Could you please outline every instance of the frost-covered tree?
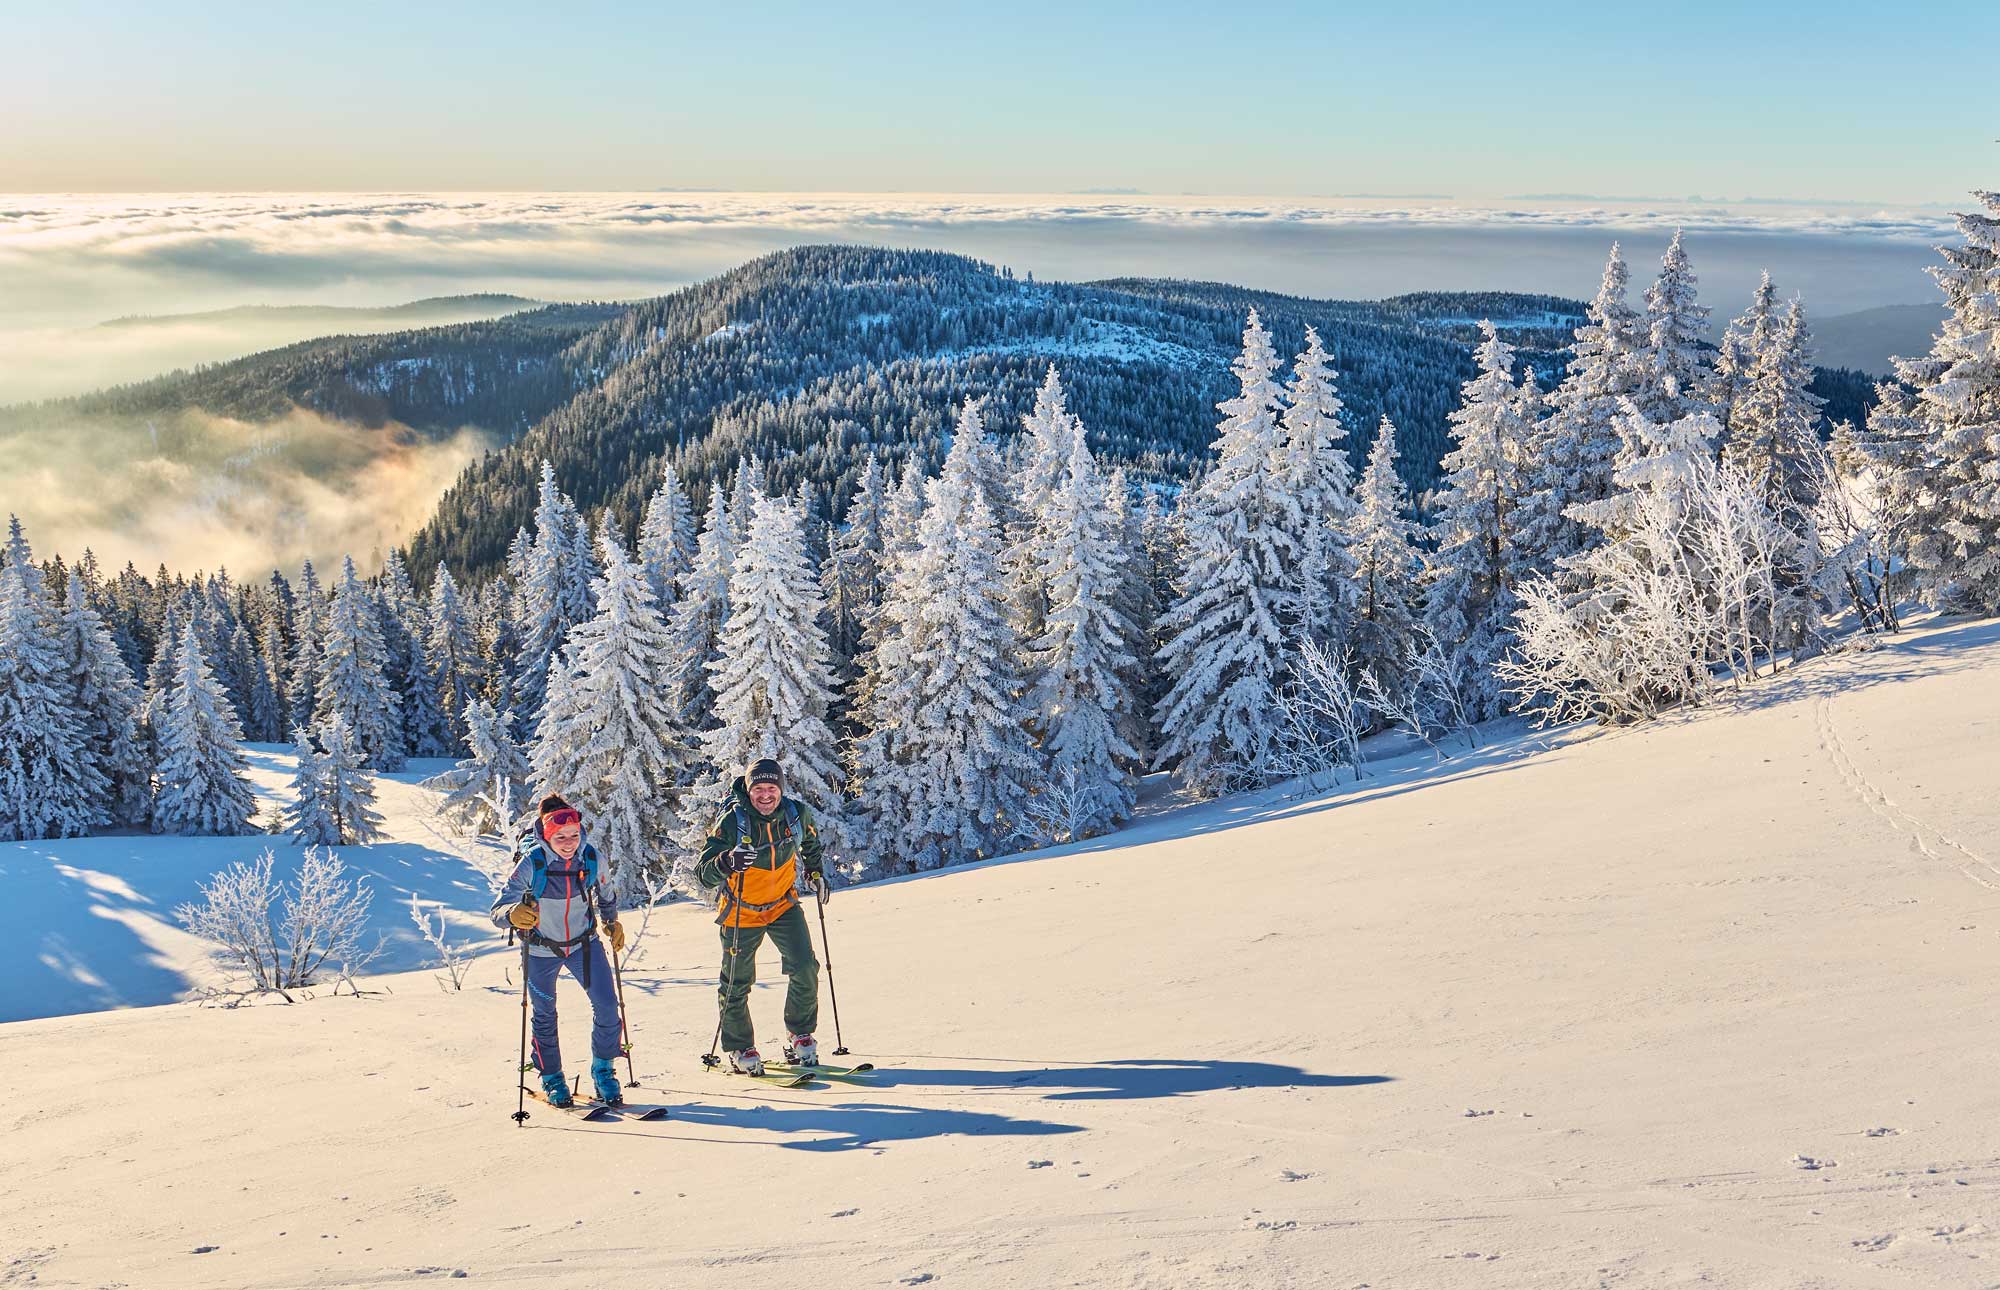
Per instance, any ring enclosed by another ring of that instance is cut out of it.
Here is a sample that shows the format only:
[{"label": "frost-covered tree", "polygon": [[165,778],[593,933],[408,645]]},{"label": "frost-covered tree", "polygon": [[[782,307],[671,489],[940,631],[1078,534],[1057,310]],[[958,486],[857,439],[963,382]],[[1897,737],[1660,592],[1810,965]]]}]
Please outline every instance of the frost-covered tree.
[{"label": "frost-covered tree", "polygon": [[589,553],[578,549],[578,531],[581,520],[571,500],[557,489],[552,463],[543,460],[533,542],[525,554],[517,589],[517,618],[522,626],[522,647],[518,683],[522,719],[532,722],[539,714],[551,662],[575,626],[591,616]]},{"label": "frost-covered tree", "polygon": [[1778,315],[1773,284],[1769,271],[1764,271],[1749,310],[1729,323],[1717,349],[1715,391],[1718,418],[1725,427],[1734,419],[1734,405],[1748,389],[1759,358],[1768,345],[1770,329]]},{"label": "frost-covered tree", "polygon": [[1480,373],[1464,385],[1461,406],[1450,415],[1454,447],[1441,462],[1445,477],[1431,531],[1434,547],[1425,569],[1425,622],[1436,641],[1468,671],[1476,688],[1474,721],[1499,714],[1500,694],[1490,670],[1510,645],[1515,584],[1525,562],[1517,544],[1516,512],[1522,490],[1523,464],[1530,451],[1529,428],[1521,419],[1521,393],[1512,376],[1514,353],[1490,321],[1481,323],[1483,340],[1475,353]]},{"label": "frost-covered tree", "polygon": [[354,745],[343,719],[337,714],[320,727],[317,737],[321,750],[314,782],[319,798],[318,818],[331,826],[332,836],[300,840],[330,845],[362,845],[380,838],[383,822],[374,809],[375,794],[358,749]]},{"label": "frost-covered tree", "polygon": [[1894,503],[1904,556],[1926,600],[1950,609],[2000,613],[2000,353],[1993,338],[2000,335],[2000,192],[1975,193],[1984,210],[1958,214],[1957,223],[1966,244],[1941,248],[1946,264],[1932,270],[1950,309],[1928,356],[1896,360],[1899,379],[1914,391],[1914,398],[1883,405],[1870,419],[1870,450],[1885,475],[1884,492]]},{"label": "frost-covered tree", "polygon": [[1613,491],[1612,477],[1623,445],[1617,430],[1620,400],[1637,392],[1643,372],[1641,321],[1627,302],[1628,272],[1619,248],[1614,244],[1598,293],[1587,310],[1587,322],[1575,331],[1573,354],[1562,383],[1545,398],[1548,411],[1535,432],[1531,472],[1521,506],[1521,543],[1533,566],[1550,571],[1596,543],[1597,530],[1567,514],[1571,505],[1601,501]]},{"label": "frost-covered tree", "polygon": [[1121,682],[1130,697],[1120,724],[1121,735],[1137,752],[1135,773],[1150,761],[1153,742],[1150,713],[1161,693],[1152,667],[1157,651],[1155,628],[1161,609],[1161,578],[1147,529],[1158,506],[1150,489],[1143,500],[1135,495],[1124,467],[1114,469],[1105,480],[1113,532],[1118,546],[1117,561],[1125,572],[1114,589],[1112,603],[1118,619],[1126,661],[1119,669]]},{"label": "frost-covered tree", "polygon": [[528,804],[531,770],[527,755],[511,735],[512,713],[497,713],[484,698],[474,698],[465,709],[469,755],[450,771],[423,781],[422,786],[445,795],[438,810],[455,828],[477,834],[505,834]]},{"label": "frost-covered tree", "polygon": [[1111,505],[1087,445],[1080,434],[1072,438],[1070,461],[1043,505],[1038,525],[1049,542],[1048,602],[1043,635],[1028,646],[1033,686],[1028,703],[1048,768],[1045,784],[1062,786],[1079,797],[1064,812],[1066,833],[1075,838],[1101,832],[1129,818],[1135,802],[1138,750],[1128,739],[1135,695],[1131,682],[1130,628],[1120,615],[1116,596],[1130,575],[1117,512]]},{"label": "frost-covered tree", "polygon": [[1355,490],[1355,512],[1349,522],[1347,541],[1355,563],[1355,618],[1349,649],[1354,673],[1371,672],[1385,685],[1395,688],[1406,682],[1404,661],[1411,655],[1417,626],[1418,586],[1417,525],[1409,518],[1410,496],[1395,467],[1399,455],[1394,426],[1385,415],[1377,429],[1366,466]]},{"label": "frost-covered tree", "polygon": [[111,821],[124,826],[143,826],[151,809],[150,760],[139,727],[141,694],[109,631],[87,596],[81,575],[72,570],[57,627],[58,648],[79,722],[80,746],[84,756],[94,764],[105,786],[104,813]]},{"label": "frost-covered tree", "polygon": [[1795,530],[1802,530],[1813,506],[1818,439],[1817,427],[1825,401],[1809,390],[1814,375],[1803,305],[1795,298],[1770,318],[1759,334],[1753,333],[1750,370],[1732,405],[1722,457],[1753,480],[1773,514],[1788,518]]},{"label": "frost-covered tree", "polygon": [[1298,552],[1296,596],[1293,619],[1302,634],[1298,640],[1316,640],[1333,647],[1343,640],[1352,611],[1353,567],[1343,534],[1353,511],[1353,479],[1345,449],[1346,431],[1340,420],[1342,406],[1331,361],[1315,328],[1306,327],[1306,348],[1298,355],[1286,395],[1280,451],[1285,475],[1298,501],[1301,528],[1292,540]]},{"label": "frost-covered tree", "polygon": [[1714,413],[1715,376],[1704,353],[1709,309],[1698,303],[1697,280],[1683,245],[1681,230],[1677,230],[1664,256],[1660,275],[1647,291],[1643,346],[1640,354],[1641,378],[1635,400],[1643,414],[1654,420],[1670,422],[1701,412]]},{"label": "frost-covered tree", "polygon": [[575,630],[549,681],[549,704],[542,713],[531,761],[537,783],[547,791],[569,793],[591,817],[591,837],[613,881],[629,894],[638,890],[647,871],[660,872],[680,822],[675,808],[687,758],[685,738],[675,721],[667,683],[668,635],[644,573],[606,523],[599,535],[602,571],[592,591],[598,612]]},{"label": "frost-covered tree", "polygon": [[729,583],[729,616],[720,641],[719,657],[710,665],[715,695],[715,722],[701,737],[703,772],[691,796],[699,809],[689,812],[688,850],[694,853],[732,781],[752,758],[778,758],[785,771],[787,790],[814,804],[826,840],[838,849],[845,844],[838,743],[826,719],[833,697],[830,650],[819,622],[822,601],[806,549],[799,508],[787,499],[758,496]]},{"label": "frost-covered tree", "polygon": [[386,674],[387,660],[375,596],[358,575],[351,557],[344,559],[342,575],[328,612],[317,711],[322,722],[339,715],[367,766],[382,770],[400,770],[406,757],[401,720],[401,697],[390,687]]},{"label": "frost-covered tree", "polygon": [[1173,680],[1157,714],[1164,741],[1158,760],[1179,765],[1183,779],[1198,793],[1211,794],[1263,780],[1274,736],[1275,699],[1285,666],[1286,644],[1283,623],[1300,554],[1293,542],[1301,527],[1301,511],[1280,457],[1282,393],[1274,377],[1278,364],[1269,337],[1253,309],[1245,329],[1243,349],[1232,367],[1241,391],[1218,407],[1224,415],[1214,444],[1218,459],[1192,490],[1183,494],[1180,511],[1186,546],[1180,597],[1162,619],[1161,630],[1168,638],[1159,659]]},{"label": "frost-covered tree", "polygon": [[842,677],[850,675],[862,651],[865,632],[881,605],[884,528],[890,493],[878,455],[870,454],[847,514],[846,525],[832,540],[830,555],[822,572],[821,589],[827,612],[829,645]]},{"label": "frost-covered tree", "polygon": [[453,743],[449,719],[441,703],[437,678],[430,666],[425,644],[430,631],[425,603],[417,597],[400,552],[391,549],[377,584],[378,615],[385,645],[385,679],[400,701],[401,741],[407,756],[436,757],[447,755]]},{"label": "frost-covered tree", "polygon": [[307,845],[339,845],[338,822],[329,809],[328,799],[321,786],[324,757],[305,728],[297,726],[292,733],[295,767],[289,786],[291,799],[280,809],[281,827],[298,842]]},{"label": "frost-covered tree", "polygon": [[665,468],[661,484],[648,501],[640,528],[638,542],[638,558],[645,571],[657,605],[662,613],[668,612],[676,599],[680,583],[692,568],[696,550],[697,535],[689,499],[674,468],[669,464]]},{"label": "frost-covered tree", "polygon": [[447,750],[463,751],[467,748],[466,707],[480,690],[482,665],[473,624],[457,586],[446,566],[441,561],[437,566],[429,600],[426,638],[422,643],[425,671],[434,688],[435,704],[447,722]]},{"label": "frost-covered tree", "polygon": [[884,616],[892,621],[877,650],[877,685],[870,697],[858,759],[863,773],[862,797],[875,812],[871,851],[886,872],[924,870],[999,852],[1016,830],[1037,764],[1016,701],[1021,685],[1000,557],[1002,537],[979,482],[984,446],[978,435],[957,435],[940,477],[929,486],[912,553],[898,560]]},{"label": "frost-covered tree", "polygon": [[154,833],[225,835],[250,834],[257,803],[245,773],[239,723],[203,654],[198,634],[192,624],[184,627],[174,653],[178,672],[159,731],[161,751],[150,827]]},{"label": "frost-covered tree", "polygon": [[106,821],[107,782],[85,744],[85,715],[78,711],[72,682],[42,594],[41,573],[33,564],[16,520],[7,552],[0,559],[0,841],[76,836]]},{"label": "frost-covered tree", "polygon": [[736,532],[721,489],[713,489],[694,560],[681,583],[677,600],[668,616],[667,685],[675,727],[693,736],[707,730],[714,713],[714,694],[709,663],[718,656],[720,636],[729,614],[729,585],[737,543]]},{"label": "frost-covered tree", "polygon": [[[309,725],[316,714],[324,666],[324,644],[326,632],[326,600],[316,570],[308,559],[303,565],[294,600],[293,653],[285,696],[288,713],[294,725]],[[161,653],[171,653],[170,649],[163,646]]]},{"label": "frost-covered tree", "polygon": [[[1078,419],[1067,410],[1067,395],[1058,369],[1050,364],[1031,411],[1022,418],[1022,433],[1016,441],[1020,461],[1015,476],[1017,515],[1007,534],[1006,564],[1017,639],[1028,643],[1041,635],[1049,605],[1049,580],[1058,555],[1047,517],[1072,457],[1073,444],[1085,434]],[[956,434],[984,433],[967,419],[977,414],[977,404],[966,403]]]}]

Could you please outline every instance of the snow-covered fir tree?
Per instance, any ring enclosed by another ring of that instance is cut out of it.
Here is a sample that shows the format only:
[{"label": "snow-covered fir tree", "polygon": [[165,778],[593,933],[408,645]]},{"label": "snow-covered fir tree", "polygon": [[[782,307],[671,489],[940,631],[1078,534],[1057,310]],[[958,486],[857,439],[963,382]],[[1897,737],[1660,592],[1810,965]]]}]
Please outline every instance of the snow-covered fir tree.
[{"label": "snow-covered fir tree", "polygon": [[192,624],[183,627],[174,654],[178,673],[159,729],[160,752],[151,823],[153,833],[231,835],[254,832],[251,822],[257,805],[247,777],[238,721],[203,654],[199,637]]},{"label": "snow-covered fir tree", "polygon": [[425,644],[429,631],[425,603],[417,597],[400,552],[392,549],[386,558],[383,573],[377,581],[378,617],[382,628],[385,651],[384,675],[392,691],[400,697],[401,743],[408,756],[435,757],[446,755],[452,745],[450,721],[440,701],[437,678],[429,665]]},{"label": "snow-covered fir tree", "polygon": [[369,587],[359,578],[351,557],[344,559],[342,575],[327,615],[318,709],[321,721],[340,715],[365,764],[379,770],[400,770],[406,756],[400,715],[402,699],[390,686],[386,674],[386,649],[379,624],[377,601]]},{"label": "snow-covered fir tree", "polygon": [[468,748],[466,707],[480,691],[482,680],[482,662],[473,623],[454,579],[443,562],[439,562],[435,572],[426,616],[428,633],[422,644],[426,672],[435,689],[436,705],[447,721],[448,750],[462,752]]},{"label": "snow-covered fir tree", "polygon": [[1128,739],[1135,696],[1132,680],[1131,627],[1120,615],[1116,596],[1131,574],[1119,525],[1122,512],[1113,508],[1082,434],[1072,437],[1070,460],[1043,505],[1037,526],[1048,540],[1048,602],[1042,636],[1028,645],[1033,686],[1028,703],[1047,767],[1045,782],[1079,795],[1067,824],[1077,838],[1101,832],[1129,818],[1135,802],[1139,749]]},{"label": "snow-covered fir tree", "polygon": [[1274,377],[1278,364],[1269,337],[1253,309],[1245,329],[1243,349],[1232,366],[1241,392],[1218,406],[1224,415],[1214,444],[1218,459],[1195,487],[1181,496],[1180,517],[1185,539],[1185,564],[1178,579],[1181,595],[1162,619],[1161,665],[1173,679],[1157,715],[1164,740],[1159,761],[1179,764],[1183,780],[1198,793],[1214,794],[1263,780],[1276,731],[1277,691],[1283,680],[1287,648],[1283,621],[1300,555],[1294,544],[1302,525],[1300,504],[1285,475],[1280,452],[1282,393]]},{"label": "snow-covered fir tree", "polygon": [[1669,422],[1701,412],[1714,413],[1715,376],[1704,353],[1709,309],[1699,304],[1697,280],[1683,245],[1682,232],[1677,230],[1664,256],[1660,273],[1645,295],[1644,343],[1640,356],[1642,374],[1635,400],[1643,414],[1656,421]]},{"label": "snow-covered fir tree", "polygon": [[860,796],[873,812],[870,851],[880,872],[924,870],[1000,852],[1013,839],[1037,766],[1016,698],[1021,688],[1001,557],[1002,536],[981,487],[982,435],[957,435],[940,476],[927,487],[914,550],[896,560],[883,616],[891,621],[876,650],[876,684],[863,719],[866,729],[857,758],[863,780]]},{"label": "snow-covered fir tree", "polygon": [[1814,372],[1811,361],[1810,339],[1801,302],[1793,298],[1754,335],[1751,367],[1731,406],[1728,429],[1722,445],[1723,459],[1751,476],[1770,510],[1797,533],[1807,523],[1816,495],[1814,464],[1818,455],[1818,424],[1824,400],[1809,391]]},{"label": "snow-covered fir tree", "polygon": [[58,647],[78,719],[82,754],[93,762],[105,785],[104,813],[116,824],[141,827],[149,816],[151,800],[151,764],[139,727],[141,693],[104,622],[90,602],[82,575],[72,570],[58,624]]},{"label": "snow-covered fir tree", "polygon": [[787,790],[814,804],[825,840],[838,851],[846,845],[838,743],[827,719],[833,696],[830,649],[819,623],[822,601],[805,545],[801,516],[795,502],[759,495],[735,560],[729,587],[729,617],[721,636],[719,656],[712,664],[716,722],[701,736],[701,759],[704,771],[690,797],[697,808],[688,812],[688,850],[694,853],[733,781],[753,758],[775,757],[784,769]]},{"label": "snow-covered fir tree", "polygon": [[1515,584],[1525,562],[1517,544],[1515,512],[1520,500],[1530,429],[1521,419],[1521,393],[1512,376],[1514,353],[1489,320],[1481,324],[1483,340],[1475,352],[1480,372],[1463,386],[1461,406],[1450,415],[1454,447],[1442,461],[1444,479],[1430,533],[1434,546],[1425,568],[1425,621],[1436,641],[1465,666],[1474,690],[1472,719],[1482,720],[1498,714],[1502,702],[1492,668],[1510,646]]},{"label": "snow-covered fir tree", "polygon": [[1548,411],[1535,432],[1531,471],[1521,505],[1520,542],[1532,566],[1548,572],[1596,543],[1597,530],[1567,514],[1569,506],[1602,500],[1613,491],[1612,477],[1623,445],[1616,428],[1621,399],[1637,392],[1643,372],[1641,322],[1626,300],[1629,277],[1620,249],[1614,244],[1598,293],[1587,310],[1587,322],[1575,331],[1573,355],[1561,384],[1545,398]]},{"label": "snow-covered fir tree", "polygon": [[581,521],[572,502],[557,489],[551,462],[543,460],[533,542],[526,553],[517,586],[517,617],[523,637],[517,684],[522,719],[531,722],[538,717],[551,662],[572,630],[590,616],[590,567],[577,548],[577,528]]},{"label": "snow-covered fir tree", "polygon": [[243,679],[241,685],[247,697],[245,716],[246,737],[258,742],[275,742],[283,737],[284,721],[283,703],[273,675],[267,666],[265,655],[252,638],[247,624],[239,623],[231,643],[232,656]]},{"label": "snow-covered fir tree", "polygon": [[1344,638],[1352,610],[1352,565],[1343,534],[1353,511],[1353,479],[1347,456],[1335,371],[1315,327],[1306,327],[1306,347],[1296,358],[1292,380],[1287,384],[1280,451],[1286,476],[1298,501],[1301,528],[1292,541],[1298,552],[1295,621],[1304,639],[1334,648]]},{"label": "snow-covered fir tree", "polygon": [[332,845],[362,845],[380,838],[383,822],[374,809],[375,793],[359,749],[355,745],[343,719],[337,714],[320,727],[316,738],[322,750],[316,779],[324,816],[333,823],[335,837],[321,840]]},{"label": "snow-covered fir tree", "polygon": [[[1050,600],[1049,582],[1059,554],[1055,549],[1055,535],[1047,520],[1053,500],[1073,457],[1073,444],[1084,436],[1081,424],[1067,409],[1067,397],[1058,368],[1050,365],[1032,408],[1022,419],[1022,433],[1016,440],[1020,468],[1015,474],[1019,515],[1007,534],[1006,566],[1017,640],[1032,641],[1042,634]],[[957,433],[983,433],[962,419]],[[967,413],[977,406],[968,402]]]},{"label": "snow-covered fir tree", "polygon": [[444,795],[438,810],[457,829],[481,835],[505,835],[528,804],[531,770],[527,755],[511,735],[512,713],[497,713],[484,698],[473,698],[465,709],[469,755],[451,770],[422,782],[424,787]]},{"label": "snow-covered fir tree", "polygon": [[280,827],[300,844],[309,846],[338,845],[340,841],[338,822],[330,809],[329,799],[321,787],[324,756],[304,727],[297,727],[292,733],[295,767],[289,786],[290,798],[280,810]]},{"label": "snow-covered fir tree", "polygon": [[1151,720],[1152,706],[1161,695],[1152,667],[1157,651],[1155,627],[1161,608],[1161,575],[1156,566],[1147,528],[1153,512],[1147,508],[1154,496],[1148,489],[1145,501],[1134,495],[1125,467],[1115,468],[1104,481],[1114,534],[1119,548],[1116,559],[1125,572],[1113,591],[1113,603],[1127,660],[1118,672],[1129,699],[1119,729],[1124,740],[1138,752],[1135,771],[1150,763],[1153,743]]},{"label": "snow-covered fir tree", "polygon": [[606,521],[598,536],[602,572],[592,590],[598,612],[574,631],[551,677],[531,759],[536,782],[546,790],[570,795],[589,815],[592,840],[614,882],[629,895],[637,891],[646,872],[663,873],[680,822],[676,807],[688,755],[685,736],[675,721],[667,682],[668,634],[643,571]]},{"label": "snow-covered fir tree", "polygon": [[1410,496],[1395,467],[1399,456],[1394,426],[1385,415],[1378,426],[1366,466],[1355,490],[1355,511],[1346,534],[1355,565],[1355,620],[1349,643],[1351,662],[1357,676],[1366,669],[1392,690],[1406,684],[1405,663],[1416,635],[1420,597],[1418,582],[1417,525],[1409,518]]},{"label": "snow-covered fir tree", "polygon": [[1958,214],[1957,223],[1966,244],[1939,248],[1946,264],[1931,271],[1945,294],[1949,312],[1926,357],[1897,359],[1897,377],[1915,393],[1914,399],[1886,402],[1870,419],[1870,450],[1884,474],[1883,489],[1896,508],[1894,517],[1903,554],[1926,600],[1951,609],[2000,614],[2000,353],[1993,338],[2000,335],[2000,192],[1976,193],[1983,210]]},{"label": "snow-covered fir tree", "polygon": [[690,502],[674,467],[667,465],[661,483],[647,503],[638,538],[638,556],[660,612],[667,613],[676,600],[680,584],[692,568],[696,550],[697,534]]},{"label": "snow-covered fir tree", "polygon": [[324,644],[326,632],[326,599],[316,571],[308,559],[303,564],[294,600],[293,652],[285,694],[288,715],[293,725],[310,725],[317,712],[324,665]]},{"label": "snow-covered fir tree", "polygon": [[8,550],[0,558],[0,841],[76,836],[105,822],[106,779],[84,746],[85,716],[77,710],[72,683],[42,594],[41,573],[32,562],[17,519],[12,525]]},{"label": "snow-covered fir tree", "polygon": [[1726,427],[1734,418],[1733,407],[1748,389],[1759,358],[1767,346],[1771,327],[1778,314],[1771,275],[1765,270],[1749,310],[1728,325],[1716,352],[1715,398],[1718,420]]},{"label": "snow-covered fir tree", "polygon": [[719,640],[729,612],[729,585],[738,538],[721,489],[713,489],[693,563],[682,580],[677,599],[668,617],[667,685],[675,727],[692,736],[705,732],[714,717],[714,694],[709,664],[718,656]]},{"label": "snow-covered fir tree", "polygon": [[881,571],[889,490],[878,454],[870,453],[847,514],[845,527],[832,539],[830,556],[822,570],[821,589],[827,609],[828,637],[838,675],[844,680],[850,679],[862,649],[865,630],[879,608],[882,596]]}]

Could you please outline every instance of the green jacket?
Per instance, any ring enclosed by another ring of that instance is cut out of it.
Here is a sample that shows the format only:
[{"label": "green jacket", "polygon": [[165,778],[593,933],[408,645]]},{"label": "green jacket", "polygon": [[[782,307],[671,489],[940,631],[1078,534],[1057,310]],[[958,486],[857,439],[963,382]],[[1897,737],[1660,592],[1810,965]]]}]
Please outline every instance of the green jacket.
[{"label": "green jacket", "polygon": [[[705,838],[695,875],[704,888],[723,888],[720,918],[732,919],[731,896],[737,890],[744,892],[743,926],[759,926],[774,919],[793,903],[792,883],[783,879],[784,872],[823,873],[823,846],[812,809],[805,802],[786,797],[771,815],[760,814],[751,803],[744,780],[739,776],[732,784],[729,804],[719,812]],[[749,824],[749,842],[756,852],[748,873],[731,878],[727,886],[716,861],[725,852],[735,849],[741,837],[739,819]]]}]

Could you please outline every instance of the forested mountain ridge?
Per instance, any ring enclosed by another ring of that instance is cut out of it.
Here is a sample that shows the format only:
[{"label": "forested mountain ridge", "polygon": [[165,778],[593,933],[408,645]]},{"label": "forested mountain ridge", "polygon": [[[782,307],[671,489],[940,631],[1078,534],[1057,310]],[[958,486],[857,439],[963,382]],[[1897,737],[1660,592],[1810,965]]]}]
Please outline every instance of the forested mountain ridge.
[{"label": "forested mountain ridge", "polygon": [[[629,529],[666,463],[674,464],[699,503],[708,485],[748,454],[765,462],[773,488],[788,492],[807,480],[831,515],[840,515],[871,450],[897,461],[915,451],[936,462],[950,408],[968,394],[987,396],[987,424],[1004,436],[1015,430],[1050,362],[1061,366],[1076,411],[1100,451],[1157,479],[1183,478],[1205,457],[1248,307],[1259,307],[1279,347],[1299,348],[1308,323],[1321,328],[1338,365],[1350,426],[1365,433],[1386,413],[1398,425],[1413,484],[1432,482],[1459,387],[1474,371],[1468,347],[1448,331],[1479,309],[1549,329],[1553,320],[1581,318],[1582,305],[1545,296],[1434,294],[1382,302],[1314,301],[1211,284],[1127,280],[1094,284],[1037,282],[958,255],[807,246],[765,257],[713,280],[644,304],[580,342],[572,356],[603,376],[512,445],[470,468],[412,544],[414,568],[444,559],[464,571],[491,569],[534,507],[540,460],[547,458],[581,507],[608,506]],[[1545,373],[1557,366],[1553,348],[1531,356]],[[1358,464],[1367,444],[1359,432],[1348,445]]]}]

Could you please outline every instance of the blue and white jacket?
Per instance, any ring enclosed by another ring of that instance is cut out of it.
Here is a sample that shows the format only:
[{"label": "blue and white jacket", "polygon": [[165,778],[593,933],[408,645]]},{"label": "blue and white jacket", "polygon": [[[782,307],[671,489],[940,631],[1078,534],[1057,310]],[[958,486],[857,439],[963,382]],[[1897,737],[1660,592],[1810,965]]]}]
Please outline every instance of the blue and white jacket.
[{"label": "blue and white jacket", "polygon": [[617,920],[617,898],[587,834],[573,858],[565,862],[542,838],[538,827],[518,844],[519,861],[495,899],[490,916],[496,927],[509,929],[508,911],[531,895],[541,917],[537,928],[529,935],[530,953],[543,957],[562,957],[594,935],[600,926]]}]

